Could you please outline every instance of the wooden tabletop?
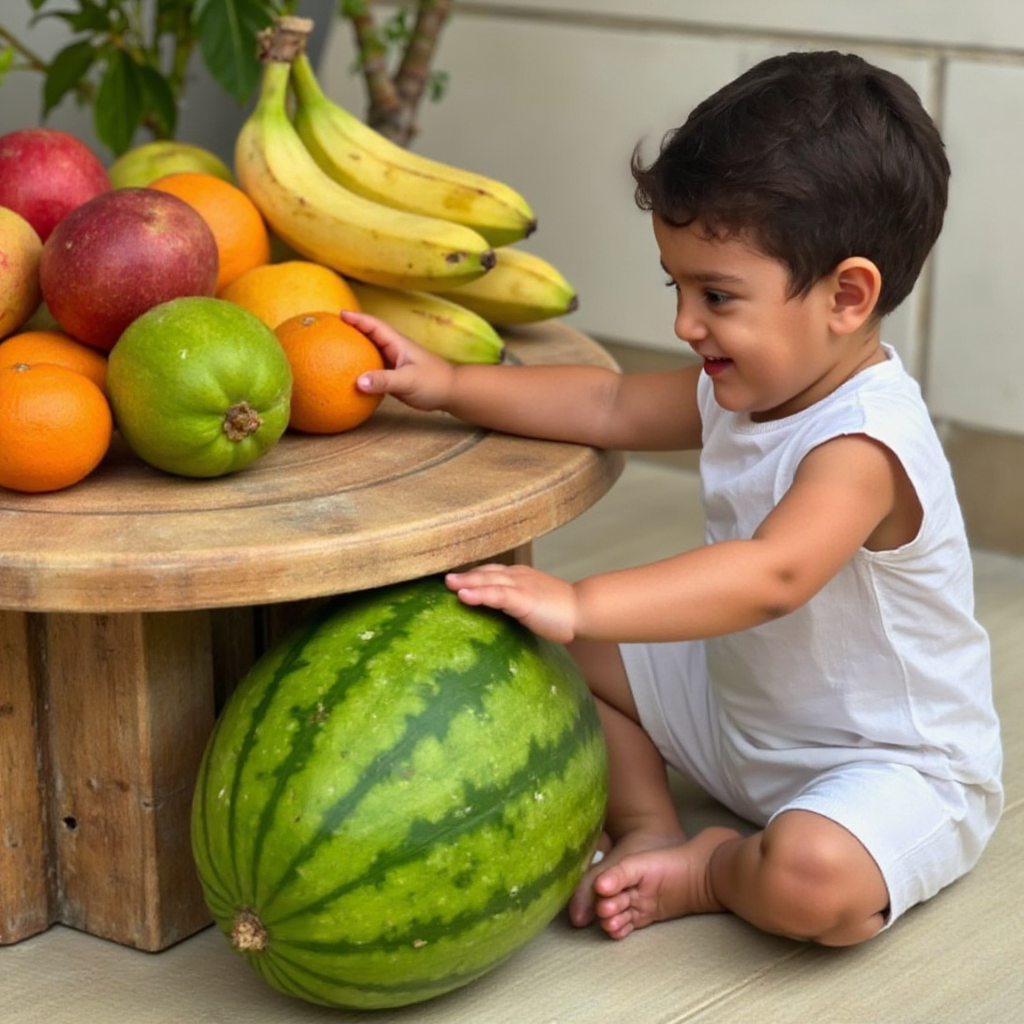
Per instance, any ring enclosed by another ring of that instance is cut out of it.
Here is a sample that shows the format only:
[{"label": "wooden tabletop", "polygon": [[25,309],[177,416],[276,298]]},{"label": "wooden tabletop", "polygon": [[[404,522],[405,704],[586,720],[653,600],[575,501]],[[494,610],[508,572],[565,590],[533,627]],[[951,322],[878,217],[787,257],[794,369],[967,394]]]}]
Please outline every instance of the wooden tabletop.
[{"label": "wooden tabletop", "polygon": [[[443,414],[414,412],[388,397],[368,423],[348,433],[323,438],[286,434],[272,452],[240,473],[212,480],[177,478],[147,467],[117,439],[101,467],[76,487],[42,496],[0,491],[0,609],[85,612],[158,611],[267,604],[366,588],[429,574],[496,555],[527,543],[579,515],[610,488],[623,468],[622,455],[575,445],[518,438],[476,429]],[[551,322],[507,332],[509,358],[526,363],[581,363],[615,366],[599,345],[562,323]]]}]

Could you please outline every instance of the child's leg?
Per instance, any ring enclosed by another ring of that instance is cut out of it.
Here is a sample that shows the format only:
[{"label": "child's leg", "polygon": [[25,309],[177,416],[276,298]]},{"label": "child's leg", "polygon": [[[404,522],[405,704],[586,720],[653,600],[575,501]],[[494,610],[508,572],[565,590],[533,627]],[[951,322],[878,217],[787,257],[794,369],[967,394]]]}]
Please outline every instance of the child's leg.
[{"label": "child's leg", "polygon": [[852,945],[874,936],[882,928],[889,895],[882,874],[865,848],[849,831],[827,818],[811,811],[793,810],[780,814],[761,832],[743,838],[724,829],[706,829],[684,845],[625,856],[594,878],[595,911],[604,929],[616,939],[656,921],[698,912],[728,910],[767,932],[828,945]]},{"label": "child's leg", "polygon": [[[580,641],[570,644],[570,650],[580,666],[594,695],[603,726],[609,761],[609,796],[605,827],[610,846],[601,862],[586,875],[569,903],[569,919],[578,927],[594,920],[596,899],[595,880],[607,872],[610,866],[631,855],[666,849],[677,850],[686,841],[670,791],[665,763],[652,741],[641,727],[618,646],[614,644]],[[735,831],[722,829],[725,839],[737,836]]]},{"label": "child's leg", "polygon": [[872,937],[883,927],[889,895],[880,869],[860,841],[845,828],[825,816],[806,810],[789,810],[775,817],[763,831],[742,841],[721,845],[710,860],[711,887],[723,906],[764,930],[798,939],[812,940],[827,945],[851,945]]},{"label": "child's leg", "polygon": [[605,827],[611,846],[602,861],[587,874],[569,903],[570,921],[584,926],[597,917],[606,932],[617,939],[656,921],[697,913],[731,911],[767,932],[834,945],[852,944],[875,935],[882,926],[889,895],[881,873],[863,845],[848,830],[820,814],[796,809],[779,815],[761,832],[745,837],[729,827],[707,828],[688,841],[679,822],[662,757],[642,726],[617,644],[577,641],[569,646],[597,701],[609,755],[609,800]]}]

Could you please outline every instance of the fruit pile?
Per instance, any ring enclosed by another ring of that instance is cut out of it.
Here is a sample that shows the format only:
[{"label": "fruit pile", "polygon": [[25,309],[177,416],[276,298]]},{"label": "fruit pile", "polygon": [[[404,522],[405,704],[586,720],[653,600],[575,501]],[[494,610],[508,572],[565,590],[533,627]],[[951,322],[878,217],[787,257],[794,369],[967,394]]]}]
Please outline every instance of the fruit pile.
[{"label": "fruit pile", "polygon": [[153,142],[130,150],[106,169],[89,147],[65,131],[31,127],[0,136],[0,487],[26,492],[53,491],[78,483],[102,462],[115,428],[135,454],[157,469],[187,477],[211,477],[237,471],[272,449],[286,429],[312,434],[339,433],[366,422],[380,402],[355,390],[358,374],[382,364],[376,347],[337,315],[344,309],[364,309],[452,362],[499,362],[504,348],[498,328],[561,316],[576,308],[576,292],[552,264],[512,245],[536,229],[535,217],[523,197],[501,182],[411,153],[388,140],[325,96],[304,49],[313,22],[285,16],[260,36],[263,76],[258,101],[236,139],[234,175],[214,154],[181,142]]}]

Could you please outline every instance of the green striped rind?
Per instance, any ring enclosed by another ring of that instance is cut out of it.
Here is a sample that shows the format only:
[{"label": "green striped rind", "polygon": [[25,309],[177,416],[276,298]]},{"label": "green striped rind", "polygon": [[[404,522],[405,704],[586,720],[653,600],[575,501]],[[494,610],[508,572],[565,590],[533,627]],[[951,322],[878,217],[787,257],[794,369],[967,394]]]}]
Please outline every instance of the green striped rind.
[{"label": "green striped rind", "polygon": [[327,609],[261,659],[231,698],[210,741],[200,774],[193,811],[193,846],[207,901],[220,927],[230,935],[237,911],[253,910],[270,936],[266,950],[244,954],[272,986],[310,1001],[342,1007],[382,1007],[420,1001],[470,982],[529,940],[558,913],[589,864],[604,815],[605,750],[593,702],[565,648],[541,640],[502,614],[463,607],[439,580],[425,580],[347,598]]}]

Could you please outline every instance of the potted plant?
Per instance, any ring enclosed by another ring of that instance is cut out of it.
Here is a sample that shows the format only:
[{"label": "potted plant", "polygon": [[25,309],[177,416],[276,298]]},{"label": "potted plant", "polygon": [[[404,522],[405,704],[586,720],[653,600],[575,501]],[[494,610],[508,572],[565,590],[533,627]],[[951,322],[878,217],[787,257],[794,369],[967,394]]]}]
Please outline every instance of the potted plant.
[{"label": "potted plant", "polygon": [[[118,156],[135,143],[140,130],[157,139],[178,137],[185,95],[205,76],[233,103],[239,115],[254,95],[260,74],[255,40],[258,32],[283,13],[299,13],[312,18],[325,28],[317,34],[315,58],[334,12],[334,0],[23,0],[33,14],[23,34],[0,21],[0,88],[9,76],[24,71],[42,74],[41,122],[69,95],[90,112],[96,138]],[[358,67],[365,80],[368,99],[367,120],[394,140],[406,145],[415,133],[416,110],[423,95],[440,95],[444,76],[429,70],[438,37],[454,0],[422,0],[393,7],[387,17],[377,16],[375,0],[340,0],[340,15],[350,23],[361,56]],[[32,31],[44,18],[63,22],[70,37],[53,55],[45,56],[33,45]]]}]

